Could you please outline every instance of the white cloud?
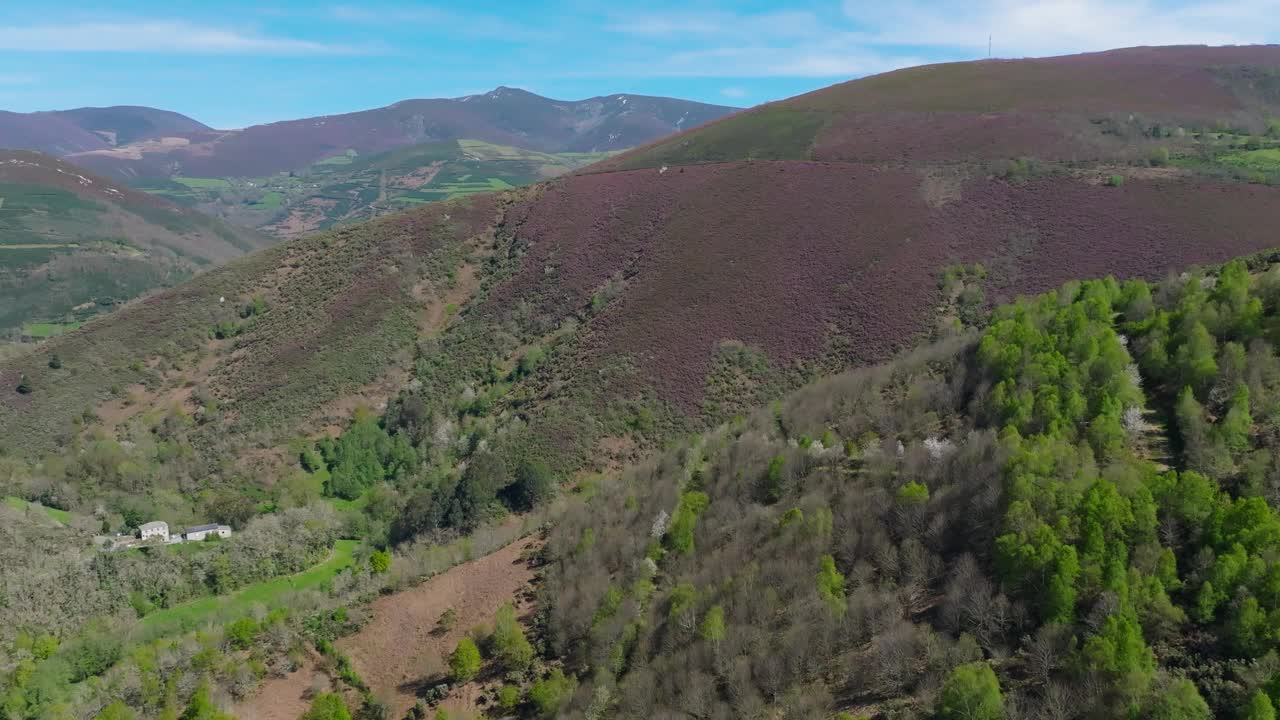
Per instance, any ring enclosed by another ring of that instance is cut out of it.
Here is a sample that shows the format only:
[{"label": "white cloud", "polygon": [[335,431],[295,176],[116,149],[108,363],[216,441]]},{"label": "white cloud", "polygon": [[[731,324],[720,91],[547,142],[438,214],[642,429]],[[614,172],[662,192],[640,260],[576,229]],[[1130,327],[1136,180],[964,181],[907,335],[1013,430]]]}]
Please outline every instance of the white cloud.
[{"label": "white cloud", "polygon": [[628,74],[676,75],[714,77],[784,77],[845,78],[887,71],[916,64],[985,57],[990,34],[995,55],[1009,57],[1074,53],[1140,45],[1197,44],[1244,44],[1280,41],[1280,0],[958,0],[897,0],[877,3],[864,0],[831,0],[810,10],[752,13],[723,10],[615,15],[604,29],[645,45],[642,52],[656,59],[611,69]]},{"label": "white cloud", "polygon": [[905,46],[971,50],[984,55],[990,35],[996,56],[1019,56],[1082,52],[1143,45],[1211,44],[1247,44],[1274,41],[1280,33],[1280,0],[1207,0],[1181,4],[1143,0],[980,0],[932,2],[908,0],[879,4],[845,0],[845,15],[860,27],[859,40],[872,46]]},{"label": "white cloud", "polygon": [[845,78],[878,73],[919,64],[925,61],[914,55],[885,54],[846,43],[837,38],[800,47],[788,46],[749,46],[713,47],[708,49],[672,52],[649,61],[613,65],[579,74],[592,76],[603,75],[671,77],[763,78],[768,77]]},{"label": "white cloud", "polygon": [[141,20],[134,22],[95,22],[18,26],[0,26],[0,50],[40,52],[106,52],[188,54],[247,54],[270,55],[351,54],[360,52],[355,48],[191,23],[179,20]]},{"label": "white cloud", "polygon": [[15,86],[36,84],[40,80],[37,76],[28,74],[18,73],[0,73],[0,86]]},{"label": "white cloud", "polygon": [[720,94],[724,97],[738,99],[746,97],[748,95],[747,91],[739,87],[725,87],[720,90]]}]

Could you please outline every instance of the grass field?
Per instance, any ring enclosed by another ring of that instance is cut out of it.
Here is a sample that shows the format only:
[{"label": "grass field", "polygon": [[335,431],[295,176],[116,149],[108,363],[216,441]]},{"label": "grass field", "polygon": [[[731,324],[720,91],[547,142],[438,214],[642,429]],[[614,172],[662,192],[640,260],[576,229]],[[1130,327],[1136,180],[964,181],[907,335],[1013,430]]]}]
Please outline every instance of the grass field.
[{"label": "grass field", "polygon": [[280,207],[283,204],[285,197],[281,191],[268,191],[260,200],[251,204],[254,209],[267,210],[273,210]]},{"label": "grass field", "polygon": [[71,513],[60,509],[47,507],[36,503],[32,503],[17,497],[7,495],[4,499],[4,504],[13,509],[24,512],[29,508],[35,508],[43,511],[51,518],[63,524],[68,524],[71,519]]},{"label": "grass field", "polygon": [[1221,157],[1219,161],[1233,166],[1263,172],[1273,172],[1280,171],[1280,148],[1270,148],[1233,153]]},{"label": "grass field", "polygon": [[343,511],[358,511],[364,508],[368,501],[368,492],[358,498],[350,500],[334,497],[326,497],[325,501],[331,504],[336,510]]},{"label": "grass field", "polygon": [[352,163],[358,154],[353,150],[348,150],[345,154],[329,157],[314,163],[313,166],[325,166],[348,165]]},{"label": "grass field", "polygon": [[194,189],[223,189],[231,187],[231,183],[227,180],[223,178],[178,177],[174,177],[173,181]]},{"label": "grass field", "polygon": [[22,335],[35,338],[46,338],[61,335],[79,328],[84,323],[76,322],[69,323],[32,323],[23,326]]},{"label": "grass field", "polygon": [[151,613],[144,618],[135,632],[136,639],[143,640],[190,630],[210,621],[223,621],[246,615],[254,605],[262,605],[269,608],[277,606],[292,592],[316,589],[330,581],[342,570],[351,565],[353,553],[359,542],[354,540],[339,540],[327,560],[303,572],[250,585],[231,595],[201,598]]},{"label": "grass field", "polygon": [[16,244],[0,244],[0,250],[18,250],[49,249],[74,248],[80,247],[80,243],[20,243]]}]

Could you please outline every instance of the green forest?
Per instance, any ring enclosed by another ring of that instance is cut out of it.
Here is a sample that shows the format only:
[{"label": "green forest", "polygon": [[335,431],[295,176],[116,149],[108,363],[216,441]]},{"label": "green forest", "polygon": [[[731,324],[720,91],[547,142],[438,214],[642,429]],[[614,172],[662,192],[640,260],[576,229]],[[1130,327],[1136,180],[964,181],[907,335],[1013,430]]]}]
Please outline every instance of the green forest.
[{"label": "green forest", "polygon": [[1272,718],[1280,693],[1280,525],[1275,444],[1280,430],[1280,269],[1234,261],[1215,273],[1191,272],[1159,283],[1084,281],[997,309],[977,330],[928,346],[890,365],[829,378],[742,422],[732,423],[629,473],[590,501],[590,512],[569,512],[552,533],[542,597],[546,641],[584,683],[567,717],[669,717],[1011,717]]}]

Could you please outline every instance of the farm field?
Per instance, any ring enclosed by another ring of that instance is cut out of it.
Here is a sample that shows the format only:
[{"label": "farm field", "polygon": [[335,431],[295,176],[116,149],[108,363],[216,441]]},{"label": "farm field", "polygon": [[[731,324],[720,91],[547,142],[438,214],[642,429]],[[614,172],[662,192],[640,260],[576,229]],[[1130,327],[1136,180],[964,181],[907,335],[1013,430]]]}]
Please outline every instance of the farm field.
[{"label": "farm field", "polygon": [[202,190],[231,188],[231,183],[224,178],[203,178],[176,176],[171,179],[177,183],[193,189]]},{"label": "farm field", "polygon": [[34,323],[23,326],[22,333],[25,336],[41,339],[52,337],[70,332],[77,329],[84,324],[76,321],[68,323]]}]

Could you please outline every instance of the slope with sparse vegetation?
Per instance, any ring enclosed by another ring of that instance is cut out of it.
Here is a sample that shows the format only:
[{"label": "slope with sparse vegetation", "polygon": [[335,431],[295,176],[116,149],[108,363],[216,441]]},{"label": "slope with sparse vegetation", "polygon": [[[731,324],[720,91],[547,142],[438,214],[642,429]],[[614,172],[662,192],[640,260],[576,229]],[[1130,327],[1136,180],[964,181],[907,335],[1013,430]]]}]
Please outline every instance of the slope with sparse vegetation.
[{"label": "slope with sparse vegetation", "polygon": [[155,288],[173,286],[200,271],[271,243],[268,236],[234,227],[94,175],[59,160],[35,153],[2,151],[0,155],[0,337],[39,339],[74,329],[80,323]]},{"label": "slope with sparse vegetation", "polygon": [[[547,716],[818,716],[838,712],[899,717],[1060,711],[1204,717],[1271,702],[1271,462],[1273,256],[1207,274],[1193,269],[1271,248],[1280,219],[1277,188],[1226,168],[1265,162],[1273,100],[1256,69],[1280,66],[1276,48],[1172,48],[1067,58],[944,66],[880,76],[809,94],[529,188],[469,195],[307,237],[246,257],[0,363],[0,436],[9,448],[0,493],[66,511],[79,531],[129,529],[145,516],[270,528],[284,518],[311,518],[313,531],[364,541],[351,566],[289,618],[267,613],[183,642],[225,655],[188,654],[171,694],[137,695],[147,717],[193,703],[201,676],[242,694],[308,643],[364,712],[377,713],[378,699],[335,637],[359,629],[359,593],[394,586],[399,559],[480,531],[506,516],[573,502],[549,537],[539,615],[523,631],[539,659],[528,663],[504,610],[503,645],[484,633],[458,674],[507,672],[491,700],[507,712]],[[80,650],[108,632],[68,615],[55,653],[29,620],[16,664],[51,662],[71,696],[100,698],[83,679],[137,672],[155,683],[145,657],[79,666]],[[153,605],[226,593],[321,560],[318,544],[213,587],[224,552],[183,558],[183,572],[207,570],[142,597]],[[834,143],[846,121],[918,127],[937,146],[877,141],[879,156]],[[97,560],[94,590],[123,610],[111,561]],[[1025,154],[1025,138],[1065,138],[1090,150]],[[610,480],[639,455],[692,435],[701,439]],[[940,342],[880,369],[811,383],[846,368],[884,363],[923,341]],[[989,308],[1075,280],[1110,276],[1009,305],[988,319]],[[956,77],[983,91],[970,100],[947,93]],[[1140,87],[1128,98],[1098,78],[1114,76]],[[23,679],[20,704],[49,697]]]}]

